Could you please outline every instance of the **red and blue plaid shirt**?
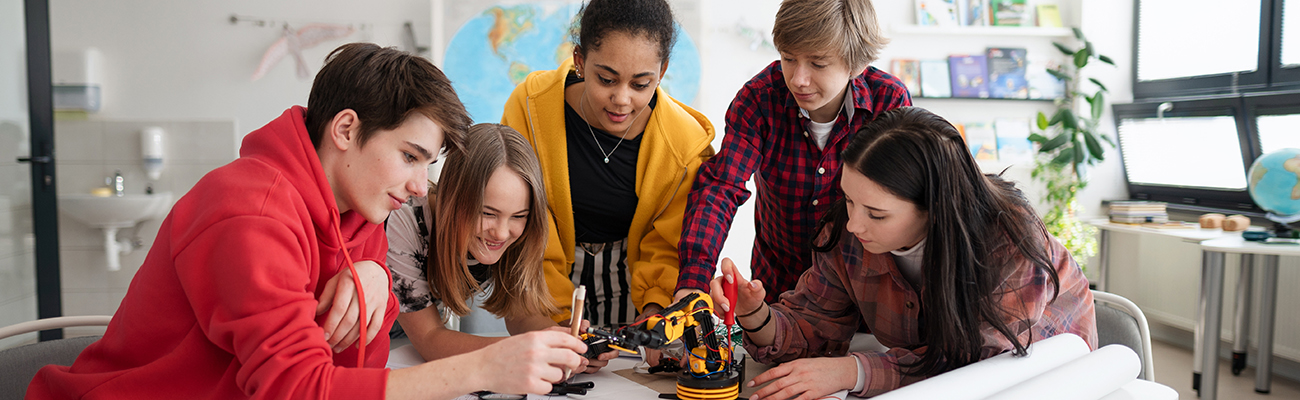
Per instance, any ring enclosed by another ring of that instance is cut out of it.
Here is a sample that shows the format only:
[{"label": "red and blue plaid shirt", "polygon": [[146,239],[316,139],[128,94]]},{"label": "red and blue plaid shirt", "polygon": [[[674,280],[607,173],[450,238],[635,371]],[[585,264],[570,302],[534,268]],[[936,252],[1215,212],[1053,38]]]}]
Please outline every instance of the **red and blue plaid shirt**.
[{"label": "red and blue plaid shirt", "polygon": [[[887,351],[854,353],[868,378],[859,397],[873,397],[926,378],[906,375],[900,365],[917,363],[929,347],[922,334],[922,292],[908,283],[895,264],[895,258],[891,253],[873,254],[866,252],[853,234],[843,231],[837,247],[830,252],[817,254],[813,259],[815,264],[800,280],[796,289],[781,296],[779,302],[771,304],[771,324],[776,328],[772,346],[759,347],[747,339],[744,347],[755,360],[762,363],[785,362],[800,358],[845,355],[858,326],[864,322]],[[1039,237],[1059,280],[1059,291],[1053,291],[1048,275],[1018,253],[1018,249],[1008,240],[993,251],[999,257],[986,257],[984,261],[1003,260],[1012,265],[992,298],[1005,312],[1002,321],[1015,335],[1018,342],[1025,345],[1062,333],[1079,335],[1093,351],[1098,347],[1094,303],[1087,279],[1065,248],[1038,223]],[[979,332],[984,342],[977,359],[983,360],[1013,349],[1014,345],[985,320]]]},{"label": "red and blue plaid shirt", "polygon": [[762,281],[767,288],[767,301],[772,302],[783,292],[794,288],[799,277],[811,264],[809,241],[814,233],[817,220],[843,196],[839,183],[841,152],[856,132],[882,112],[912,104],[903,82],[885,72],[870,66],[848,84],[854,111],[849,118],[843,110],[834,124],[824,148],[820,150],[808,131],[809,118],[803,117],[783,78],[780,62],[776,60],[752,79],[738,93],[726,113],[725,137],[720,151],[701,166],[688,200],[679,247],[680,268],[677,289],[691,288],[706,291],[737,208],[751,196],[744,183],[754,176],[759,199],[755,213],[756,236],[751,260],[752,278]]}]

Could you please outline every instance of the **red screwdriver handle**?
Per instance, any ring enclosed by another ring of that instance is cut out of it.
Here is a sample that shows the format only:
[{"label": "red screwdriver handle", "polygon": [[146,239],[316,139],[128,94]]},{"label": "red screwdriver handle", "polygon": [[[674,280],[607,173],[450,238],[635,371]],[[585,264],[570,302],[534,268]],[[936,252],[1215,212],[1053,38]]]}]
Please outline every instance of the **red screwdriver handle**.
[{"label": "red screwdriver handle", "polygon": [[733,280],[730,284],[726,283],[724,278],[723,285],[723,290],[728,306],[727,310],[724,314],[724,322],[729,326],[734,325],[735,321],[737,296],[739,282],[738,278],[733,276]]}]

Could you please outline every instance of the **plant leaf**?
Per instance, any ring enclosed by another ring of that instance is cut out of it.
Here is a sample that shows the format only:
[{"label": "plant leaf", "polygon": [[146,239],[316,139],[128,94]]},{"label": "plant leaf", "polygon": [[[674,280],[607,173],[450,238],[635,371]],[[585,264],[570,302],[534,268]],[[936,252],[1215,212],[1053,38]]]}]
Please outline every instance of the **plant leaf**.
[{"label": "plant leaf", "polygon": [[1058,115],[1062,117],[1061,118],[1062,127],[1067,130],[1076,130],[1078,127],[1078,123],[1077,118],[1073,111],[1069,109],[1062,109],[1058,111]]},{"label": "plant leaf", "polygon": [[1053,45],[1066,56],[1073,56],[1076,51],[1069,48],[1062,44],[1053,41]]},{"label": "plant leaf", "polygon": [[1047,72],[1059,80],[1066,82],[1072,81],[1072,77],[1062,71],[1055,69],[1047,69]]},{"label": "plant leaf", "polygon": [[1089,78],[1089,82],[1090,81],[1096,85],[1101,88],[1102,91],[1108,91],[1108,88],[1102,83],[1098,80],[1094,78]]},{"label": "plant leaf", "polygon": [[1049,153],[1056,150],[1069,141],[1071,135],[1066,132],[1061,133],[1041,145],[1039,152],[1042,153]]},{"label": "plant leaf", "polygon": [[1093,132],[1083,131],[1082,134],[1086,143],[1088,151],[1093,159],[1098,160],[1104,160],[1104,150]]},{"label": "plant leaf", "polygon": [[1113,60],[1109,57],[1104,55],[1099,55],[1097,56],[1099,60],[1110,65],[1115,66],[1115,64]]},{"label": "plant leaf", "polygon": [[1049,139],[1041,134],[1033,133],[1029,135],[1028,139],[1032,142],[1040,144],[1040,146]]},{"label": "plant leaf", "polygon": [[1104,92],[1097,92],[1094,96],[1091,102],[1091,118],[1094,120],[1099,120],[1104,110],[1105,105],[1105,101]]},{"label": "plant leaf", "polygon": [[1076,27],[1072,27],[1072,31],[1075,37],[1076,38],[1080,40],[1085,40],[1084,34],[1083,33],[1080,28]]},{"label": "plant leaf", "polygon": [[1083,48],[1073,54],[1073,62],[1076,67],[1081,69],[1087,65],[1090,54],[1089,50],[1087,48]]},{"label": "plant leaf", "polygon": [[1044,113],[1040,111],[1037,114],[1037,119],[1036,123],[1039,130],[1046,130],[1049,125],[1049,121]]},{"label": "plant leaf", "polygon": [[1051,163],[1058,166],[1065,166],[1073,163],[1074,152],[1067,149],[1063,149],[1059,154],[1051,160]]},{"label": "plant leaf", "polygon": [[1105,134],[1100,134],[1101,139],[1108,143],[1112,147],[1116,147],[1116,144],[1110,136]]}]

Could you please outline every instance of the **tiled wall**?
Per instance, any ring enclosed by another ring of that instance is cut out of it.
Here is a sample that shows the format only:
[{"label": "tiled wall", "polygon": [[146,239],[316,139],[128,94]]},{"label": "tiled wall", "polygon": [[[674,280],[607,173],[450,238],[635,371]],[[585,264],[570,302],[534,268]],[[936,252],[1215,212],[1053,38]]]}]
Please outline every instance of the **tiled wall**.
[{"label": "tiled wall", "polygon": [[[152,184],[155,193],[171,192],[174,201],[184,195],[204,174],[235,159],[237,155],[239,135],[234,120],[194,121],[61,121],[55,123],[56,154],[59,194],[87,193],[94,188],[104,186],[104,180],[119,170],[124,177],[126,193],[143,194],[149,182],[142,166],[140,131],[147,127],[160,126],[165,132],[164,170],[159,180]],[[109,271],[103,246],[103,232],[60,214],[59,223],[60,257],[64,315],[112,315],[120,303],[135,272],[139,269],[160,226],[161,220],[145,221],[136,232],[129,228],[119,231],[119,239],[136,235],[145,246],[121,257],[121,271]],[[68,329],[67,335],[102,333],[102,329],[83,329],[78,330]]]}]

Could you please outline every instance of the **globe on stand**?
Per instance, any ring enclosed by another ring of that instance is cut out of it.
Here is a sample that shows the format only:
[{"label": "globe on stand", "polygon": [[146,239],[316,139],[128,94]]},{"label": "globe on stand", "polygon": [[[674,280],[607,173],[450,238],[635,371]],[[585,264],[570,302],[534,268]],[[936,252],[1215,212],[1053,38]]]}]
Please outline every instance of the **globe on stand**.
[{"label": "globe on stand", "polygon": [[1295,238],[1297,233],[1287,225],[1300,221],[1300,149],[1286,148],[1263,155],[1254,161],[1248,172],[1248,190],[1251,197],[1258,206],[1267,212],[1266,218],[1274,222],[1274,234],[1278,237]]}]

